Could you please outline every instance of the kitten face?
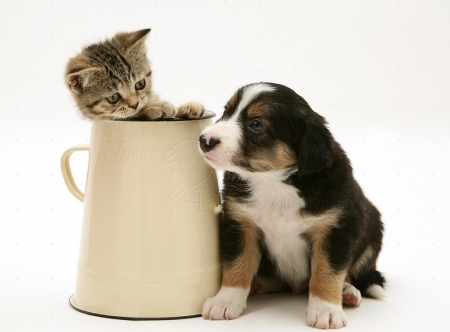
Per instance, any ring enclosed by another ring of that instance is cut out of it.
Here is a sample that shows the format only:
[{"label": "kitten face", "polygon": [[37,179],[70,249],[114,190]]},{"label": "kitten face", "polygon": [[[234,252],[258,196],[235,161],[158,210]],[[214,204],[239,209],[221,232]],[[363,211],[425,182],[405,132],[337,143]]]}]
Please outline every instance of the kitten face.
[{"label": "kitten face", "polygon": [[152,97],[152,88],[150,64],[146,56],[145,39],[151,30],[147,29],[129,33],[118,33],[112,38],[100,43],[90,45],[84,48],[81,53],[69,60],[66,69],[66,83],[82,114],[88,119],[109,119],[114,120],[132,117],[139,113],[147,104]]}]

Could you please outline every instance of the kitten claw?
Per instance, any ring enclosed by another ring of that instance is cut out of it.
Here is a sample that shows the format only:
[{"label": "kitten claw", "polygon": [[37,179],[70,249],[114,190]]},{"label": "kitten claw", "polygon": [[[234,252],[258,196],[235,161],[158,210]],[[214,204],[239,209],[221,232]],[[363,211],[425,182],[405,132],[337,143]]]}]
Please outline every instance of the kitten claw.
[{"label": "kitten claw", "polygon": [[176,112],[175,108],[171,103],[163,101],[158,101],[148,107],[143,111],[141,112],[150,120],[158,120],[162,119],[173,118]]},{"label": "kitten claw", "polygon": [[184,104],[179,107],[176,114],[176,117],[180,118],[195,119],[201,118],[205,112],[205,108],[201,103],[195,102],[191,102]]}]

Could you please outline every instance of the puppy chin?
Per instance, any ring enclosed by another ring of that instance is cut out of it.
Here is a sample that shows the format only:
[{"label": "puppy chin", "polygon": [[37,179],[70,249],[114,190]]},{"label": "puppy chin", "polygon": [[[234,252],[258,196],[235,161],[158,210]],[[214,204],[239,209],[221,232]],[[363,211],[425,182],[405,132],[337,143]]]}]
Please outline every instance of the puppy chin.
[{"label": "puppy chin", "polygon": [[224,155],[215,151],[212,151],[205,153],[201,150],[201,155],[204,157],[206,162],[212,167],[216,169],[225,170],[226,170],[229,165],[229,164],[228,160],[224,157]]}]

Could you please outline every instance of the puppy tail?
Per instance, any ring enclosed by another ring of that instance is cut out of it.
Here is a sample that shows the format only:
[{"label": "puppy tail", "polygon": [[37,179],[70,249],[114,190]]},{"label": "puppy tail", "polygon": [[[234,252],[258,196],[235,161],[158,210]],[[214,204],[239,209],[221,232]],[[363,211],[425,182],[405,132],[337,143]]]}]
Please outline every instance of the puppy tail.
[{"label": "puppy tail", "polygon": [[386,279],[384,277],[379,271],[374,270],[356,278],[353,282],[353,286],[360,290],[362,296],[369,297],[377,299],[382,299],[386,298],[384,287],[386,283]]}]

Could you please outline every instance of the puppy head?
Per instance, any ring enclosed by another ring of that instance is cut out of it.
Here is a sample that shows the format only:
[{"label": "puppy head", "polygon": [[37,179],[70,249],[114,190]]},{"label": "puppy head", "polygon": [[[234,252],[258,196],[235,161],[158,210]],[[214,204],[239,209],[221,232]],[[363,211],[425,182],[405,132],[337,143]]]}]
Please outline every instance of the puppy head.
[{"label": "puppy head", "polygon": [[212,167],[242,174],[248,172],[266,172],[280,170],[299,170],[299,175],[313,173],[319,171],[331,163],[330,147],[331,143],[331,135],[326,127],[324,119],[310,108],[306,101],[292,90],[282,85],[270,83],[257,83],[245,86],[239,89],[227,103],[222,117],[213,125],[205,128],[199,139],[199,149],[200,153]]}]

